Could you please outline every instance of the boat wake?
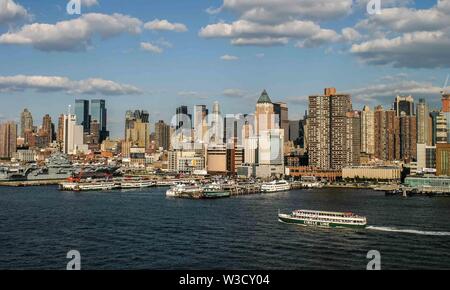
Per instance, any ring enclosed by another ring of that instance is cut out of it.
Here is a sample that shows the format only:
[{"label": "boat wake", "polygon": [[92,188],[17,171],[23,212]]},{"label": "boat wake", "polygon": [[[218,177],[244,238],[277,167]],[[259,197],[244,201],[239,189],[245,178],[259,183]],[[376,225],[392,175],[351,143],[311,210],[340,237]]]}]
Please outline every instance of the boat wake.
[{"label": "boat wake", "polygon": [[389,232],[405,233],[410,234],[424,235],[431,236],[450,236],[450,232],[436,231],[425,231],[410,229],[401,229],[393,227],[387,227],[371,226],[367,226],[366,229],[371,230]]}]

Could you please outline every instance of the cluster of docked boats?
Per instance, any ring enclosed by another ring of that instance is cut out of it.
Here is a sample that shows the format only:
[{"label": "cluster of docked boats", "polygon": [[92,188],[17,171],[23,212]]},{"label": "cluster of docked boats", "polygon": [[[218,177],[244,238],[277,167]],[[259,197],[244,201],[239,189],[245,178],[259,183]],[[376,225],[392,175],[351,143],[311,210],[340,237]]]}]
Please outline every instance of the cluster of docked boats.
[{"label": "cluster of docked boats", "polygon": [[173,186],[166,191],[166,196],[169,197],[187,198],[200,199],[207,199],[224,198],[230,196],[230,192],[223,190],[221,185],[217,183],[214,183],[203,186],[194,183],[190,184],[180,183]]},{"label": "cluster of docked boats", "polygon": [[101,191],[105,190],[128,189],[139,189],[151,187],[156,186],[156,182],[151,180],[139,179],[123,179],[118,181],[106,180],[87,180],[82,182],[78,180],[71,180],[64,182],[60,184],[60,190],[71,191]]}]

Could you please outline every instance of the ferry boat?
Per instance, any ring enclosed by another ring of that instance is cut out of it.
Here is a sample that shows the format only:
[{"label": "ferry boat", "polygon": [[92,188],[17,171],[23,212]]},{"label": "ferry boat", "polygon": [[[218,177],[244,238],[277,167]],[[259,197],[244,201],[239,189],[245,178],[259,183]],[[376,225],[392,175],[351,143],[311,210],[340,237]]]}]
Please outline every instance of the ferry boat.
[{"label": "ferry boat", "polygon": [[156,182],[149,180],[126,180],[121,182],[120,183],[120,188],[123,189],[135,189],[152,187],[156,185]]},{"label": "ferry boat", "polygon": [[176,197],[195,198],[201,198],[201,197],[203,193],[203,188],[197,185],[177,184],[166,191],[166,196],[169,197]]},{"label": "ferry boat", "polygon": [[111,190],[115,189],[119,187],[116,183],[112,182],[88,182],[86,183],[78,183],[73,190],[74,191],[96,191],[107,190]]},{"label": "ferry boat", "polygon": [[278,218],[280,222],[288,223],[306,226],[312,226],[332,228],[365,228],[367,225],[367,221],[366,217],[360,216],[350,212],[328,212],[324,211],[302,210],[296,210],[289,214],[278,213]]},{"label": "ferry boat", "polygon": [[203,187],[203,194],[202,198],[208,199],[212,199],[221,198],[230,197],[231,193],[227,191],[222,189],[221,185],[217,183],[213,183]]},{"label": "ferry boat", "polygon": [[274,181],[266,183],[263,183],[261,186],[261,191],[264,192],[274,192],[287,191],[291,189],[291,187],[289,183],[285,180],[277,180],[279,181]]}]

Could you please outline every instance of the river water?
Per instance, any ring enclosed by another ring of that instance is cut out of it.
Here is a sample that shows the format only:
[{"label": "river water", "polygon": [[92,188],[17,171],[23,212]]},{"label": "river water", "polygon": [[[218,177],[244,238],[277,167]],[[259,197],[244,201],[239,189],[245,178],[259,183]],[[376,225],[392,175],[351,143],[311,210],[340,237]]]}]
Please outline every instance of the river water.
[{"label": "river water", "polygon": [[[371,190],[331,189],[299,190],[270,194],[250,195],[217,200],[166,199],[164,187],[135,191],[91,192],[87,193],[59,192],[55,186],[43,187],[15,188],[0,187],[0,269],[65,269],[68,261],[65,254],[72,249],[81,252],[81,269],[290,269],[365,269],[369,260],[366,256],[371,249],[381,252],[381,269],[450,269],[450,198],[404,197],[387,197]],[[286,210],[299,209],[308,209],[338,211],[352,211],[368,218],[369,228],[364,230],[324,229],[283,224],[277,221],[278,209]]]}]

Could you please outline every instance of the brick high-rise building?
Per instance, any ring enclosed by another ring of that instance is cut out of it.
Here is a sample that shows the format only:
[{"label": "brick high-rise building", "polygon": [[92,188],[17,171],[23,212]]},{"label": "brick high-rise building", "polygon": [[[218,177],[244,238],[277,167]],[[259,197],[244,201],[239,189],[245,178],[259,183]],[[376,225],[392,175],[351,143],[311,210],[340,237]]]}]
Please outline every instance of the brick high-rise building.
[{"label": "brick high-rise building", "polygon": [[392,161],[400,159],[400,154],[399,119],[396,115],[396,112],[393,110],[389,110],[385,111],[381,106],[377,106],[375,110],[374,117],[375,139],[375,157],[379,159],[388,161]]},{"label": "brick high-rise building", "polygon": [[348,163],[355,166],[360,164],[361,142],[361,119],[360,112],[356,111],[347,113],[347,124],[346,128],[347,130],[346,134],[347,144],[347,148],[346,150]]},{"label": "brick high-rise building", "polygon": [[322,169],[327,169],[338,170],[352,163],[347,152],[349,139],[347,139],[348,125],[348,117],[347,113],[352,111],[352,107],[351,96],[347,94],[337,94],[335,88],[326,88],[324,95],[309,96],[308,132],[309,160],[309,165]]},{"label": "brick high-rise building", "polygon": [[361,113],[361,152],[371,155],[375,154],[375,117],[374,112],[368,106],[364,106],[364,107]]},{"label": "brick high-rise building", "polygon": [[400,117],[400,155],[403,160],[408,163],[412,161],[417,159],[417,131],[416,124],[417,126],[417,121],[415,116],[408,116],[403,113]]},{"label": "brick high-rise building", "polygon": [[12,157],[14,152],[16,152],[17,146],[17,124],[14,122],[5,122],[7,123],[0,124],[0,158],[8,158],[8,159]]}]

